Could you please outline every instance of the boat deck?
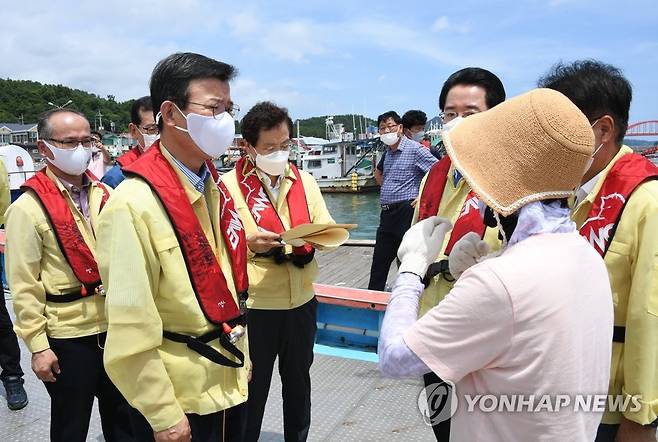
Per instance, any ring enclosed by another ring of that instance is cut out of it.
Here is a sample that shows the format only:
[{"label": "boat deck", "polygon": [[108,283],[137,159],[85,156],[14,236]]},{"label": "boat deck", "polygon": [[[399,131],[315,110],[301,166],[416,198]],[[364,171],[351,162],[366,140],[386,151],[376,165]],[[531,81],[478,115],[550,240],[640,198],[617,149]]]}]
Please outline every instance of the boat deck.
[{"label": "boat deck", "polygon": [[[318,283],[339,286],[366,289],[368,285],[373,253],[374,248],[365,246],[364,247],[354,246],[343,246],[331,252],[319,252],[317,258],[319,266],[319,270]],[[387,287],[391,286],[395,279],[397,268],[394,262],[389,272],[387,283]],[[365,244],[369,241],[363,241]]]}]

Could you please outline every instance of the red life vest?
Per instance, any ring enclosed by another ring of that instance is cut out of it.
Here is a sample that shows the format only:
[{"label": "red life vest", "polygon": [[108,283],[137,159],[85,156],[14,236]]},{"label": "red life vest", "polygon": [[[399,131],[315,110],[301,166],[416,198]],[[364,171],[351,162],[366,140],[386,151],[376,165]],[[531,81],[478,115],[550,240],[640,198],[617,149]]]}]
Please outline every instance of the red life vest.
[{"label": "red life vest", "polygon": [[[56,184],[47,176],[44,168],[38,172],[21,186],[22,190],[32,190],[39,200],[49,220],[61,251],[76,277],[82,284],[81,293],[83,297],[90,293],[101,284],[98,268],[93,254],[77,225],[72,212],[65,198]],[[91,172],[87,170],[86,175],[93,183],[104,191],[100,206],[102,210],[109,197],[109,193],[107,189]]]},{"label": "red life vest", "polygon": [[[419,202],[419,214],[418,221],[437,215],[439,211],[440,204],[448,177],[448,173],[451,166],[451,162],[450,157],[446,156],[437,163],[432,166],[425,182],[423,190]],[[478,208],[478,203],[479,199],[472,190],[468,194],[464,205],[453,227],[450,238],[445,250],[444,255],[449,255],[456,242],[469,232],[476,232],[483,238],[486,228],[483,219]]]},{"label": "red life vest", "polygon": [[125,153],[118,158],[117,161],[120,164],[121,168],[127,167],[138,159],[142,154],[142,152],[138,145],[135,147],[130,149]]},{"label": "red life vest", "polygon": [[[248,157],[243,157],[236,163],[236,175],[239,187],[243,195],[254,220],[258,226],[275,233],[283,233],[285,229],[279,216],[268,196],[256,172],[254,165]],[[301,176],[298,169],[293,163],[289,165],[296,178],[293,182],[286,198],[292,227],[311,222],[304,188]],[[313,253],[313,247],[306,243],[303,247],[294,247],[292,252],[296,255],[308,255]]]},{"label": "red life vest", "polygon": [[220,325],[240,317],[245,313],[248,284],[247,270],[246,239],[243,227],[229,193],[220,180],[212,163],[207,163],[220,192],[220,228],[231,258],[232,273],[240,304],[236,303],[228,287],[226,279],[176,172],[161,152],[158,142],[136,161],[124,169],[126,173],[136,175],[144,180],[151,188],[161,201],[171,223],[179,243],[193,290],[205,317],[212,323]]},{"label": "red life vest", "polygon": [[609,247],[618,225],[626,203],[636,188],[645,181],[652,179],[658,179],[658,168],[644,157],[638,154],[627,154],[618,159],[608,173],[604,182],[593,203],[587,219],[580,228],[580,234],[585,237],[600,255],[604,257]]}]

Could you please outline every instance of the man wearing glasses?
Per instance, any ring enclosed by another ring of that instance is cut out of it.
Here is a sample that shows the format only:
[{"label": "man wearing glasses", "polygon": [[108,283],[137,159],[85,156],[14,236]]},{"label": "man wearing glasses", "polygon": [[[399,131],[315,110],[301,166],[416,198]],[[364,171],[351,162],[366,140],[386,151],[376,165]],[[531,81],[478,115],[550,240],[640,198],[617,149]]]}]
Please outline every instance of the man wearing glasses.
[{"label": "man wearing glasses", "polygon": [[150,96],[144,96],[134,101],[131,108],[131,121],[128,126],[131,138],[137,141],[137,145],[119,157],[116,164],[104,175],[101,181],[115,189],[125,178],[122,168],[130,165],[142,155],[159,137],[159,131],[154,119],[153,108]]},{"label": "man wearing glasses", "polygon": [[153,71],[150,82],[151,97],[161,137],[139,159],[123,169],[126,179],[116,190],[101,217],[98,228],[98,256],[100,272],[106,285],[108,329],[104,362],[109,376],[137,412],[133,414],[133,426],[137,440],[176,441],[239,440],[250,364],[244,330],[248,284],[246,238],[233,201],[219,181],[211,160],[220,157],[235,140],[235,124],[230,112],[230,82],[237,73],[231,65],[195,53],[175,53],[160,61]]},{"label": "man wearing glasses", "polygon": [[422,178],[437,160],[430,152],[419,143],[408,138],[404,134],[402,120],[396,112],[390,111],[378,116],[378,123],[380,138],[386,147],[382,170],[377,169],[376,174],[380,172],[382,180],[380,198],[381,207],[380,224],[377,231],[376,242],[370,274],[369,289],[384,291],[390,266],[394,259],[403,236],[410,225],[414,209],[412,203],[418,195],[419,188]]},{"label": "man wearing glasses", "polygon": [[247,233],[250,288],[248,324],[250,354],[253,364],[252,380],[249,386],[248,415],[244,440],[250,442],[258,440],[276,357],[282,384],[284,437],[286,441],[303,441],[307,439],[311,420],[311,388],[309,372],[313,359],[317,304],[312,285],[318,273],[313,247],[306,243],[299,248],[282,243],[280,233],[301,224],[312,223],[333,223],[317,184],[311,175],[298,169],[288,161],[293,124],[286,110],[266,101],[254,106],[244,117],[241,126],[247,153],[222,179],[234,200]]},{"label": "man wearing glasses", "polygon": [[[464,270],[459,266],[471,262],[476,251],[484,253],[489,250],[499,249],[498,229],[486,228],[477,206],[477,198],[456,168],[452,165],[449,157],[445,154],[425,177],[421,186],[420,197],[413,216],[413,225],[423,219],[437,215],[451,221],[453,228],[445,236],[444,243],[436,261],[429,269],[425,280],[426,288],[420,300],[419,317],[423,315],[439,303],[452,289],[455,279]],[[470,67],[455,72],[445,82],[440,93],[439,102],[444,129],[448,131],[462,119],[474,114],[486,111],[505,100],[505,91],[502,83],[496,75],[484,69]],[[450,433],[450,420],[434,424],[433,428],[437,441],[448,441]],[[428,388],[428,397],[432,397],[430,389],[443,382],[433,372],[424,376],[425,384]],[[456,243],[465,236],[464,242]],[[448,255],[451,257],[449,266]]]},{"label": "man wearing glasses", "polygon": [[51,400],[51,418],[50,437],[52,441],[81,441],[86,439],[93,402],[97,398],[104,436],[107,441],[126,440],[130,435],[127,419],[121,419],[119,410],[125,409],[125,401],[109,379],[103,367],[103,348],[107,326],[104,307],[105,299],[95,257],[96,239],[94,233],[98,225],[98,217],[109,196],[109,190],[87,171],[93,144],[88,121],[81,113],[68,109],[56,109],[47,113],[38,122],[38,150],[47,160],[46,167],[23,184],[24,193],[9,207],[6,216],[6,255],[7,275],[16,315],[15,329],[32,354],[32,368],[37,377],[43,381]]}]

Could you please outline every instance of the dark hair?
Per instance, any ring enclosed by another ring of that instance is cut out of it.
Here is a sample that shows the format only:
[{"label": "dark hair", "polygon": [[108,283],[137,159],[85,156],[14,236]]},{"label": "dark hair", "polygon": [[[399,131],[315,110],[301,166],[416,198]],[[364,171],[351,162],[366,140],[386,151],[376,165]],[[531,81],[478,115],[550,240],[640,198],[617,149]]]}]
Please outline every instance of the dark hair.
[{"label": "dark hair", "polygon": [[93,135],[97,135],[99,138],[99,140],[102,140],[103,138],[102,134],[99,131],[95,130],[91,130],[90,134]]},{"label": "dark hair", "polygon": [[614,118],[616,132],[616,143],[621,144],[628,127],[629,111],[632,98],[632,88],[630,83],[623,75],[621,70],[611,65],[594,60],[580,60],[570,64],[557,63],[538,82],[539,87],[554,89],[565,95],[592,121],[604,115],[609,115]]},{"label": "dark hair", "polygon": [[[199,79],[215,78],[223,82],[227,82],[233,79],[237,74],[236,68],[231,65],[194,53],[174,53],[159,62],[154,69],[150,81],[150,94],[153,109],[158,111],[164,101],[171,100],[182,109],[185,107],[188,97],[188,86],[191,81]],[[158,125],[162,130],[162,121]]]},{"label": "dark hair", "polygon": [[39,117],[37,125],[37,132],[39,139],[49,139],[52,135],[52,127],[49,121],[52,116],[61,113],[70,113],[81,116],[87,120],[86,116],[82,113],[76,110],[68,108],[56,108],[45,112]]},{"label": "dark hair", "polygon": [[141,125],[142,121],[141,117],[140,112],[147,111],[153,111],[152,101],[150,96],[144,96],[134,101],[131,107],[131,122],[137,126]]},{"label": "dark hair", "polygon": [[418,110],[408,110],[402,117],[402,124],[405,129],[409,129],[412,127],[420,125],[425,126],[427,122],[427,117],[425,112]]},{"label": "dark hair", "polygon": [[401,124],[402,120],[398,114],[394,111],[388,111],[378,116],[377,122],[377,126],[389,119],[393,119],[396,124]]},{"label": "dark hair", "polygon": [[458,85],[469,85],[482,87],[485,91],[485,100],[488,110],[504,101],[506,96],[503,84],[497,76],[488,70],[476,67],[467,67],[452,74],[444,83],[441,90],[439,98],[439,107],[443,112],[448,93],[454,87]]},{"label": "dark hair", "polygon": [[286,108],[280,107],[271,102],[266,101],[258,103],[251,108],[243,118],[241,122],[241,130],[243,138],[251,145],[255,147],[258,141],[261,130],[270,130],[284,122],[288,125],[289,136],[293,135],[293,123]]}]

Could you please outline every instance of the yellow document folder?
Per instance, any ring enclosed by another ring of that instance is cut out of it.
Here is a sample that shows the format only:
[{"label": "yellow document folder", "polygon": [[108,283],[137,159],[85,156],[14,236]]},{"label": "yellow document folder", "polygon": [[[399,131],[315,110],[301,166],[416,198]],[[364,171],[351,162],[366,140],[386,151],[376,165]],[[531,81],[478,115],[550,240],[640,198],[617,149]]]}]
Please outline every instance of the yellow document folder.
[{"label": "yellow document folder", "polygon": [[313,224],[309,223],[298,226],[281,234],[282,239],[288,244],[297,247],[302,246],[305,242],[323,247],[336,247],[346,242],[349,237],[348,231],[357,227],[357,224]]}]

